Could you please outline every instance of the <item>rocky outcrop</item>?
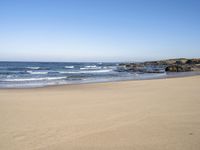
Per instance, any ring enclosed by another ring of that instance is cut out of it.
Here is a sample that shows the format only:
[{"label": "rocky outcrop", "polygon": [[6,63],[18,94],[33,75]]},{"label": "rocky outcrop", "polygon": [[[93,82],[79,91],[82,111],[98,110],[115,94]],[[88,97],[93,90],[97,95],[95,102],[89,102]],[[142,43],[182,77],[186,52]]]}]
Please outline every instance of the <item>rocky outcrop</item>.
[{"label": "rocky outcrop", "polygon": [[188,66],[174,65],[169,65],[171,66],[167,66],[165,69],[166,72],[182,72],[193,71],[190,69],[192,68]]},{"label": "rocky outcrop", "polygon": [[148,73],[152,73],[169,72],[181,72],[196,71],[200,71],[200,58],[198,59],[192,59],[180,58],[178,59],[172,59],[156,61],[150,61],[138,63],[130,63],[120,64],[119,66],[119,70],[137,72]]},{"label": "rocky outcrop", "polygon": [[192,65],[196,64],[194,65],[199,64],[200,64],[200,59],[190,59],[186,61],[186,64],[191,64],[189,65],[193,64]]}]

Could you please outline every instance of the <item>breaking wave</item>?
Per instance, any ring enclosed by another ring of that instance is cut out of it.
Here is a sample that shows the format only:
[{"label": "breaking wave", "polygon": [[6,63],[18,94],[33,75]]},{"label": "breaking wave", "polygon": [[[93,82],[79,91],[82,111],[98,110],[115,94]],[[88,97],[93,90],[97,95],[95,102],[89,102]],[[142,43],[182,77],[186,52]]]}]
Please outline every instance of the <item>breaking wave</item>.
[{"label": "breaking wave", "polygon": [[36,70],[40,69],[40,67],[25,67],[28,69]]},{"label": "breaking wave", "polygon": [[60,71],[59,73],[63,74],[67,74],[67,73],[71,74],[75,74],[88,73],[88,74],[91,73],[105,73],[113,71],[109,69],[110,70],[91,70],[77,71]]},{"label": "breaking wave", "polygon": [[58,80],[65,79],[68,77],[46,77],[42,78],[22,78],[24,79],[20,78],[8,79],[0,80],[3,81],[11,82],[16,81],[14,82],[21,81],[19,82],[26,81],[36,81],[49,80]]},{"label": "breaking wave", "polygon": [[73,69],[75,67],[73,66],[65,66],[66,69]]},{"label": "breaking wave", "polygon": [[48,74],[48,72],[40,72],[30,71],[26,71],[30,74],[34,74],[36,75],[39,74],[37,75],[42,74]]}]

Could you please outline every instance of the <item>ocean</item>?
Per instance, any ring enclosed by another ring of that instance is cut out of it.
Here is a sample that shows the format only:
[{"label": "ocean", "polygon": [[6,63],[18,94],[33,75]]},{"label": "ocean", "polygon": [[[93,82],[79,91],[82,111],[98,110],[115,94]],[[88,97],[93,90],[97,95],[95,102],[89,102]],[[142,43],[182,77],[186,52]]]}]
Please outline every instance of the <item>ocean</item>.
[{"label": "ocean", "polygon": [[0,62],[0,88],[26,88],[41,87],[53,85],[77,84],[85,83],[106,82],[111,81],[132,80],[147,79],[158,78],[162,78],[166,77],[166,73],[140,73],[123,71],[119,71],[118,67],[118,63],[109,63],[93,62],[89,63],[69,62],[64,63],[60,62]]}]

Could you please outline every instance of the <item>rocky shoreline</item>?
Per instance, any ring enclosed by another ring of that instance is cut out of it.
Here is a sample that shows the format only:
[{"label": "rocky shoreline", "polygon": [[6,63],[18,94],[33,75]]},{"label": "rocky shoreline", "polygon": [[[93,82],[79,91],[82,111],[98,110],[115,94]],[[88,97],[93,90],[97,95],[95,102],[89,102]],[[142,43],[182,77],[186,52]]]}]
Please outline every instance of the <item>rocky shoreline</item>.
[{"label": "rocky shoreline", "polygon": [[173,59],[154,61],[150,61],[135,63],[125,63],[119,64],[119,71],[128,71],[133,72],[150,73],[156,73],[173,72],[185,72],[196,71],[200,71],[200,58],[190,59],[183,58],[179,58],[177,59]]}]

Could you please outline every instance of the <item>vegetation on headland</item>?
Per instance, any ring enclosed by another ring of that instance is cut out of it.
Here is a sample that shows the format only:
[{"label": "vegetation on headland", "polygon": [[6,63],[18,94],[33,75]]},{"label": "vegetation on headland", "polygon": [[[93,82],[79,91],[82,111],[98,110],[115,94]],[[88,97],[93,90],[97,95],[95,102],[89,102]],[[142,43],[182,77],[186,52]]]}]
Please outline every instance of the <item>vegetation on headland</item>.
[{"label": "vegetation on headland", "polygon": [[200,58],[190,59],[182,58],[179,58],[175,59],[171,59],[155,61],[149,61],[137,63],[124,63],[119,65],[119,68],[122,70],[137,72],[152,73],[169,72],[181,72],[196,71],[200,71]]}]

